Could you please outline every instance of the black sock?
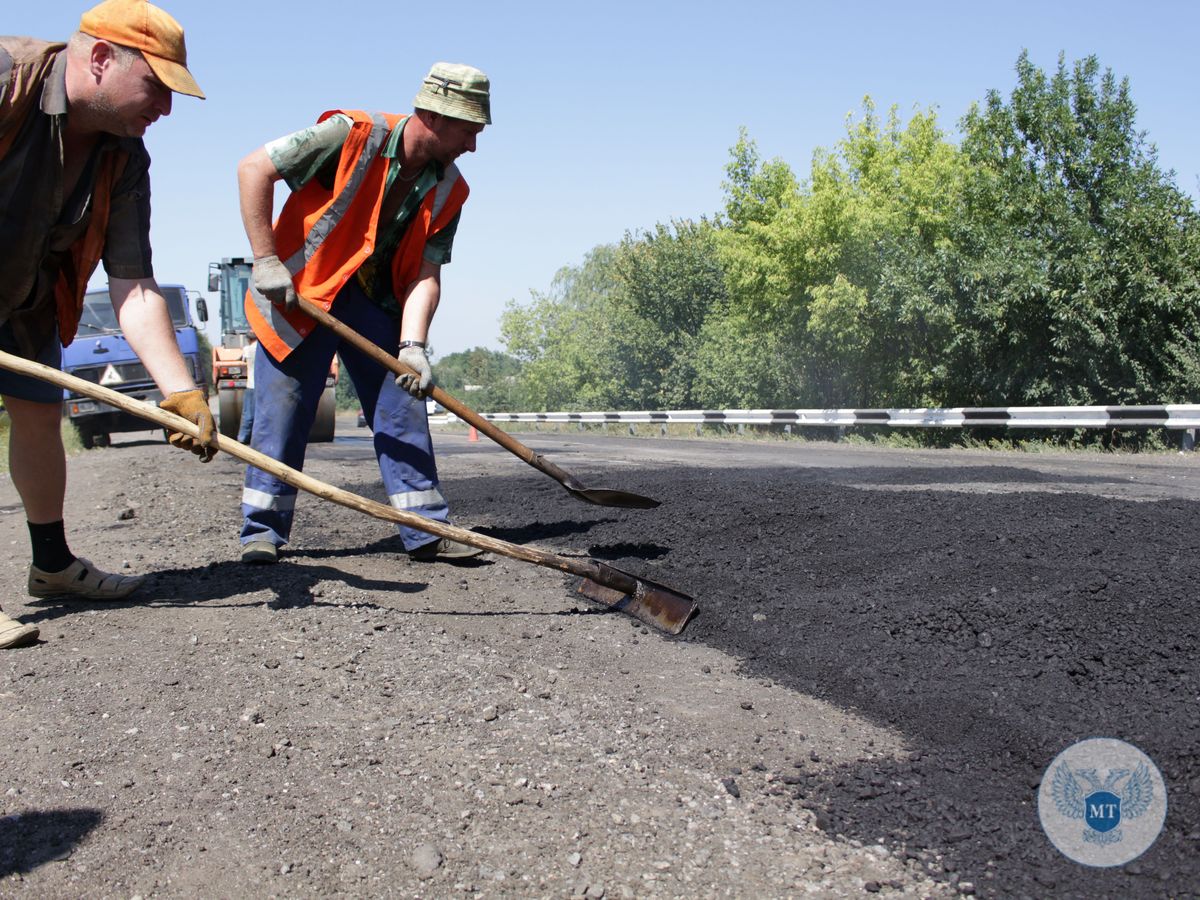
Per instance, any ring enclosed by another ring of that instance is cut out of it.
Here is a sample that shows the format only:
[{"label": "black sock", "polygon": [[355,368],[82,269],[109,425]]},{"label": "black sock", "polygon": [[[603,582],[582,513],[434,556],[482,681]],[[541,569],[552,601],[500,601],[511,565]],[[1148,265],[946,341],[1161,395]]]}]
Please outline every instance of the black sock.
[{"label": "black sock", "polygon": [[32,543],[33,565],[44,572],[61,572],[77,559],[70,551],[65,538],[64,521],[42,524],[28,523]]}]

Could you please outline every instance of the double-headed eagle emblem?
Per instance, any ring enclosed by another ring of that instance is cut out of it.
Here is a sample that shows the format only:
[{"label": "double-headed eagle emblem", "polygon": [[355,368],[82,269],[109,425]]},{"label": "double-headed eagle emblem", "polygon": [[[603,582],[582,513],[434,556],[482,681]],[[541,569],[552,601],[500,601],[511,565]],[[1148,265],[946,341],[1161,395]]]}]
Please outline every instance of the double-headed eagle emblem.
[{"label": "double-headed eagle emblem", "polygon": [[[1081,768],[1074,771],[1063,761],[1054,770],[1051,791],[1056,808],[1061,815],[1070,819],[1083,819],[1086,826],[1082,837],[1085,841],[1101,844],[1113,844],[1123,839],[1118,826],[1124,818],[1133,819],[1145,814],[1153,800],[1153,786],[1149,767],[1144,763],[1139,763],[1132,773],[1126,768],[1110,769],[1102,782],[1094,768]],[[1124,786],[1117,789],[1123,780]]]}]

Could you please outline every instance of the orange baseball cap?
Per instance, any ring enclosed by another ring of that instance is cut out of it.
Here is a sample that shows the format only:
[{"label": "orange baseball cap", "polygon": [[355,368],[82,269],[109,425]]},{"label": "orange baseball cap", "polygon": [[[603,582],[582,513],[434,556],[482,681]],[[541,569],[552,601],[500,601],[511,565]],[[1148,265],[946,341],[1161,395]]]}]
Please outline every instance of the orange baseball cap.
[{"label": "orange baseball cap", "polygon": [[145,0],[106,0],[84,13],[80,20],[79,31],[98,38],[140,51],[148,64],[158,78],[173,91],[203,99],[205,96],[186,66],[186,51],[183,28],[172,16]]}]

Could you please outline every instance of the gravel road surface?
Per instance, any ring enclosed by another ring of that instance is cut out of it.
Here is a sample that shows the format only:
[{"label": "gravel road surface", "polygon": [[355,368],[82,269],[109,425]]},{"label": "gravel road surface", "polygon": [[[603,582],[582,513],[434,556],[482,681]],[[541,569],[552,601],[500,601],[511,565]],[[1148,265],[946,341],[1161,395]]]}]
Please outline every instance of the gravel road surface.
[{"label": "gravel road surface", "polygon": [[[387,524],[307,496],[300,501],[293,541],[276,567],[245,567],[237,560],[241,465],[225,455],[205,467],[144,433],[71,459],[67,523],[74,551],[120,571],[149,574],[146,586],[124,603],[39,602],[25,595],[27,531],[11,481],[0,480],[0,536],[12,548],[1,569],[4,611],[41,625],[41,644],[0,653],[0,752],[6,777],[0,816],[0,895],[118,897],[422,896],[751,897],[823,896],[1180,897],[1200,894],[1200,638],[1194,595],[1200,542],[1200,463],[1190,457],[885,451],[824,444],[603,438],[567,433],[526,435],[528,442],[590,487],[622,488],[662,499],[659,510],[629,511],[587,506],[498,448],[454,432],[438,435],[439,466],[456,521],[503,540],[601,560],[695,596],[702,613],[675,639],[577,597],[571,577],[497,556],[461,566],[410,562]],[[1045,767],[1069,744],[1097,735],[1131,741],[1159,765],[1170,797],[1164,832],[1145,854],[1121,868],[1090,869],[1062,857],[1039,828],[1035,796]],[[384,499],[364,431],[345,422],[336,443],[311,447],[308,474],[375,499]]]}]

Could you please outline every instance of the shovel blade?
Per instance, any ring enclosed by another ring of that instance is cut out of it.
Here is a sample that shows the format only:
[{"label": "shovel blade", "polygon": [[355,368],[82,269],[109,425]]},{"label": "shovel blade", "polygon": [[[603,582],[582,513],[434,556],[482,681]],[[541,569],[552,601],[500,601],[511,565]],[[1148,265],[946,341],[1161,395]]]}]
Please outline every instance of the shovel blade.
[{"label": "shovel blade", "polygon": [[564,485],[568,491],[578,498],[595,505],[610,507],[636,509],[651,509],[659,506],[661,502],[645,496],[625,491],[607,489],[575,487],[568,485]]},{"label": "shovel blade", "polygon": [[593,601],[630,616],[652,627],[672,635],[680,634],[698,608],[698,604],[690,597],[660,584],[635,576],[629,576],[637,582],[633,592],[629,593],[603,585],[589,578],[584,578],[577,592]]}]

